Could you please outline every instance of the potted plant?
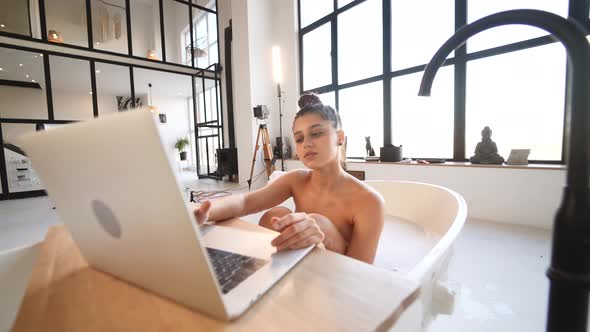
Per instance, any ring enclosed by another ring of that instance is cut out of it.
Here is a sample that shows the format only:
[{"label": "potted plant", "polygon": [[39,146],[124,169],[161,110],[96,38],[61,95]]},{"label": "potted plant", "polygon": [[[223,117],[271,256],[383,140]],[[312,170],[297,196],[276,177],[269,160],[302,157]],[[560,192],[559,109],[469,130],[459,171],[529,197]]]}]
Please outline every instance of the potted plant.
[{"label": "potted plant", "polygon": [[189,142],[188,138],[184,137],[179,137],[181,138],[178,138],[174,146],[180,153],[180,159],[184,161],[187,157],[187,153],[185,150],[186,146],[190,143]]}]

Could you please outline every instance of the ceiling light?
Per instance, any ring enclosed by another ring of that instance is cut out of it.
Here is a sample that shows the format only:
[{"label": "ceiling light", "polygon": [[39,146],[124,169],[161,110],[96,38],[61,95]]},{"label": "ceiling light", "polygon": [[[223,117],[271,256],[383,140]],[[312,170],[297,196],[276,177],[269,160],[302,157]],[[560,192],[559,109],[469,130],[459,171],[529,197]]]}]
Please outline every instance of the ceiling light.
[{"label": "ceiling light", "polygon": [[22,67],[23,66],[22,62],[20,65],[19,63],[19,67]]},{"label": "ceiling light", "polygon": [[43,54],[38,54],[42,57],[43,57]]},{"label": "ceiling light", "polygon": [[29,78],[30,77],[27,73],[26,76],[26,78]]},{"label": "ceiling light", "polygon": [[91,95],[94,93],[90,92],[88,93]]},{"label": "ceiling light", "polygon": [[98,74],[102,73],[101,72],[98,68],[95,72]]},{"label": "ceiling light", "polygon": [[5,25],[4,24],[0,24],[1,29],[2,28],[5,28]]},{"label": "ceiling light", "polygon": [[100,45],[100,42],[96,42],[96,45]]},{"label": "ceiling light", "polygon": [[35,82],[36,82],[34,79],[30,81]]},{"label": "ceiling light", "polygon": [[0,67],[0,71],[3,71],[3,68]]}]

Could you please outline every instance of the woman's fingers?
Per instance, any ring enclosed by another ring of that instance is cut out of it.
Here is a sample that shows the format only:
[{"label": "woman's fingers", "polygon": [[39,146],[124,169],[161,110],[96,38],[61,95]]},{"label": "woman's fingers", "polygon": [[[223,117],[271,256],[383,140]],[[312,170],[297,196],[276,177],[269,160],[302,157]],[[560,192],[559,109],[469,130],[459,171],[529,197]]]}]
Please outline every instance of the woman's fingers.
[{"label": "woman's fingers", "polygon": [[281,232],[287,227],[292,224],[299,222],[303,220],[307,217],[307,213],[291,213],[275,221],[272,225],[273,229],[279,232]]},{"label": "woman's fingers", "polygon": [[284,227],[280,235],[275,238],[271,243],[273,246],[277,247],[277,251],[287,249],[300,248],[323,241],[324,235],[320,228],[313,218],[303,212],[301,215],[288,216],[274,222]]},{"label": "woman's fingers", "polygon": [[202,224],[207,221],[209,213],[209,211],[211,207],[211,203],[210,201],[206,201],[200,205],[194,212],[194,214],[198,224]]},{"label": "woman's fingers", "polygon": [[305,248],[311,245],[315,245],[321,243],[323,238],[323,234],[319,234],[315,234],[304,238],[292,244],[287,247],[283,247],[279,249],[276,250],[278,251],[285,250],[289,249],[289,250]]},{"label": "woman's fingers", "polygon": [[305,220],[300,222],[292,224],[288,227],[279,235],[271,241],[271,245],[278,247],[282,245],[287,241],[294,237],[301,236],[301,233],[305,232],[308,228],[312,227],[311,223],[307,222]]}]

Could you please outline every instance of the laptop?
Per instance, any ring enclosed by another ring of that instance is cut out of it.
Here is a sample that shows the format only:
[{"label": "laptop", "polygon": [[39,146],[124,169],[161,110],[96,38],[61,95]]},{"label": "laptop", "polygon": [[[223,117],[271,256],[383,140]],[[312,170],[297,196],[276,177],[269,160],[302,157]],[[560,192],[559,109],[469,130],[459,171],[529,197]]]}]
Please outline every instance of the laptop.
[{"label": "laptop", "polygon": [[268,230],[261,232],[214,225],[205,228],[197,226],[193,214],[193,207],[189,207],[167,157],[154,116],[149,111],[130,111],[22,136],[20,142],[78,247],[90,266],[206,314],[220,320],[231,320],[240,316],[308,253],[313,247],[276,253],[270,242],[278,233]]}]

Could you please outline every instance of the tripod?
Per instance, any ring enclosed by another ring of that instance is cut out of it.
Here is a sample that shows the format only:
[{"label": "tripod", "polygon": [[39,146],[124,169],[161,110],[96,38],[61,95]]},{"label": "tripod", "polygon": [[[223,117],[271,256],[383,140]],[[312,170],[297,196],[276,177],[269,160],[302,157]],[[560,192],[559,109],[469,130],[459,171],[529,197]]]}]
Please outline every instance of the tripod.
[{"label": "tripod", "polygon": [[260,146],[259,143],[261,135],[262,137],[262,141],[264,158],[267,175],[269,178],[271,173],[275,170],[274,165],[271,161],[272,155],[272,150],[270,140],[270,136],[266,124],[260,124],[258,130],[256,144],[253,156],[251,167],[250,178],[247,182],[250,190],[257,153]]}]

